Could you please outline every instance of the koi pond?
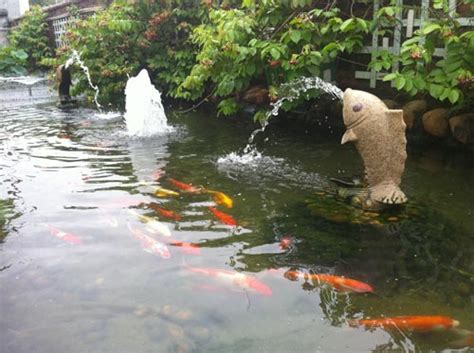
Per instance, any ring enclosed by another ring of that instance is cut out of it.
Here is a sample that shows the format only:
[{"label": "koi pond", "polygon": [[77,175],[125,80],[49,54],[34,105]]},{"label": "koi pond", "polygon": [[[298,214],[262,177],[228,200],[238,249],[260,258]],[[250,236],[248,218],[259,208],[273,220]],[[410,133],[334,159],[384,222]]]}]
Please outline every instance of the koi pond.
[{"label": "koi pond", "polygon": [[[340,145],[341,135],[322,119],[321,133],[272,127],[256,138],[260,154],[245,160],[236,156],[244,147],[253,128],[241,122],[223,119],[208,112],[175,114],[172,108],[165,109],[172,132],[147,138],[127,137],[122,115],[81,108],[63,111],[51,104],[13,107],[5,108],[0,123],[0,343],[2,353],[33,352],[37,353],[256,352],[474,352],[474,166],[471,155],[447,149],[410,148],[402,186],[409,198],[408,206],[388,214],[361,211],[344,202],[330,178],[347,179],[362,175],[362,162],[353,145]],[[460,322],[456,328],[440,327],[435,330],[413,330],[387,325],[364,325],[364,320],[419,315],[445,316]],[[343,278],[356,280],[369,287],[346,288]]]}]

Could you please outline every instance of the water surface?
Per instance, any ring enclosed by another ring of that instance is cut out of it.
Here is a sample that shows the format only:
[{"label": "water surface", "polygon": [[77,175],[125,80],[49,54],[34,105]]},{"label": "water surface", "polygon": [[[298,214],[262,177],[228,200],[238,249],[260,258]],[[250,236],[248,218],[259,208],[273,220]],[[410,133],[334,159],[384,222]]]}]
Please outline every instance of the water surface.
[{"label": "water surface", "polygon": [[[360,212],[334,197],[330,177],[349,178],[362,173],[362,163],[353,146],[340,146],[340,136],[327,126],[321,126],[324,135],[268,129],[258,142],[261,160],[250,164],[218,163],[218,159],[243,150],[251,130],[239,123],[206,113],[177,116],[167,110],[173,133],[146,139],[128,138],[121,115],[104,115],[88,109],[62,111],[50,105],[6,108],[0,123],[0,323],[1,353],[34,352],[115,352],[426,352],[473,351],[459,342],[457,332],[420,334],[349,327],[351,319],[404,315],[448,315],[460,321],[462,329],[474,330],[473,156],[451,151],[411,150],[402,187],[411,200],[406,209],[389,216]],[[226,193],[235,201],[232,210],[217,204],[218,209],[235,217],[238,228],[222,224],[208,208],[216,206],[210,194],[182,194],[178,197],[157,198],[154,193],[159,186],[177,191],[170,178]],[[303,280],[291,281],[283,275],[289,269],[305,272],[337,274],[362,280],[375,286],[375,294],[341,293],[329,286]],[[194,267],[240,272],[271,287],[272,296],[218,278],[191,271]],[[168,245],[169,259],[144,251],[142,242],[131,234],[130,228],[139,230]],[[151,234],[135,213],[158,219],[171,230],[171,238]],[[163,217],[149,207],[151,202],[182,215],[180,222]],[[74,234],[82,243],[72,244],[51,234],[51,227]],[[200,255],[169,243],[173,241],[199,243]],[[293,237],[293,245],[284,250],[278,245],[283,236]]]}]

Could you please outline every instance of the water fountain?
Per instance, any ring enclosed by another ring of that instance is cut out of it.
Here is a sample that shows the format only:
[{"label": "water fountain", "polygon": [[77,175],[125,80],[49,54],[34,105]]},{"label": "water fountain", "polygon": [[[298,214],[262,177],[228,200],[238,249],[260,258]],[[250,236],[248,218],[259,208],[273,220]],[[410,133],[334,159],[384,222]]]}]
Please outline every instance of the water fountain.
[{"label": "water fountain", "polygon": [[300,97],[304,93],[311,89],[316,89],[321,90],[333,97],[333,99],[342,100],[343,92],[336,86],[317,77],[302,77],[300,78],[280,86],[279,90],[281,98],[271,104],[271,110],[267,112],[265,118],[261,123],[261,127],[253,131],[249,137],[247,145],[244,147],[242,156],[234,152],[224,157],[219,158],[218,163],[224,164],[229,163],[237,163],[247,165],[258,163],[264,158],[260,152],[256,148],[253,144],[256,136],[264,131],[269,124],[271,117],[278,115],[281,107],[286,101],[290,102]]},{"label": "water fountain", "polygon": [[99,91],[100,93],[99,88],[98,86],[93,84],[91,78],[90,74],[89,69],[81,59],[80,54],[80,53],[73,49],[71,57],[67,60],[64,66],[64,67],[67,71],[72,64],[76,62],[80,66],[87,78],[89,86],[95,91],[94,100],[95,104],[100,112],[102,107],[98,101]]},{"label": "water fountain", "polygon": [[137,76],[129,79],[125,88],[126,100],[126,109],[125,118],[128,134],[131,136],[144,137],[171,132],[173,128],[167,125],[167,120],[161,100],[161,94],[152,84],[147,71],[144,68]]},{"label": "water fountain", "polygon": [[242,155],[235,153],[219,158],[218,163],[223,164],[234,163],[256,166],[265,159],[253,144],[255,137],[266,129],[272,116],[276,116],[284,102],[295,100],[310,89],[318,89],[330,94],[333,98],[343,102],[343,109],[344,123],[347,129],[342,139],[342,144],[350,141],[354,141],[359,152],[363,159],[369,188],[356,190],[343,193],[352,197],[351,202],[365,209],[380,210],[392,205],[403,204],[408,200],[399,187],[404,169],[406,157],[406,149],[405,126],[402,110],[390,110],[378,97],[366,92],[347,89],[344,93],[336,86],[317,77],[304,77],[283,85],[279,89],[281,97],[278,101],[272,104],[272,108],[267,114],[260,128],[252,132]]}]

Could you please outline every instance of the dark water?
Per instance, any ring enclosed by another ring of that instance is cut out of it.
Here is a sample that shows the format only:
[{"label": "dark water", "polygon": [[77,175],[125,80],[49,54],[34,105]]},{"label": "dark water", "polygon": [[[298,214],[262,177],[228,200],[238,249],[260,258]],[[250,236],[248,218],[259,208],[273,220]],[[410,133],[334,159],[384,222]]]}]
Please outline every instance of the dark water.
[{"label": "dark water", "polygon": [[[130,140],[125,134],[122,119],[99,116],[92,110],[61,111],[51,106],[36,106],[5,109],[0,122],[0,349],[1,353],[110,352],[417,352],[471,352],[465,336],[474,329],[474,265],[473,216],[474,184],[472,156],[450,151],[410,151],[403,187],[411,202],[405,209],[390,215],[379,215],[354,209],[332,195],[330,177],[349,178],[362,172],[362,164],[353,146],[339,146],[340,136],[334,132],[325,136],[274,129],[266,132],[269,140],[259,145],[263,158],[254,164],[217,163],[218,159],[243,148],[251,130],[232,122],[205,113],[178,117],[167,111],[175,133],[146,140]],[[350,327],[349,320],[403,315],[447,315],[460,321],[459,331],[422,333]],[[182,194],[178,197],[157,198],[153,193],[159,186],[178,191],[169,178],[224,192],[234,200],[234,208],[216,207],[237,219],[238,228],[222,224],[208,209],[214,204],[210,194]],[[375,294],[342,293],[331,287],[308,280],[290,280],[283,274],[290,269],[308,273],[329,273],[358,279],[375,286]],[[169,259],[144,251],[144,243],[132,235],[130,229],[137,229],[168,245]],[[172,232],[171,238],[150,233],[136,213],[159,219]],[[182,215],[180,222],[162,217],[148,206],[153,202]],[[266,289],[255,290],[239,282],[235,271],[264,284]],[[196,272],[196,268],[233,271],[227,275],[211,276]],[[201,245],[190,252],[170,242],[191,242]],[[285,250],[279,246],[281,237],[292,236],[293,244]],[[53,237],[51,229],[75,234],[75,238]],[[158,182],[154,176],[166,173]]]}]

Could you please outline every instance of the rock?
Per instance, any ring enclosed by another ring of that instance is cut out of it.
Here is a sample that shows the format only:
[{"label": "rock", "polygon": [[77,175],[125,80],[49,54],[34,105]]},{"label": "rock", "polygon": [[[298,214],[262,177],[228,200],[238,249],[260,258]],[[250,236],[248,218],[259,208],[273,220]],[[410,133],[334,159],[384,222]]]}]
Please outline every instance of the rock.
[{"label": "rock", "polygon": [[456,140],[464,144],[473,143],[474,141],[474,113],[467,113],[452,117],[449,121],[449,125],[453,136]]},{"label": "rock", "polygon": [[427,112],[423,114],[422,120],[424,129],[426,132],[433,136],[442,137],[446,136],[449,130],[448,117],[448,110],[444,108],[438,108]]},{"label": "rock", "polygon": [[415,122],[418,116],[426,112],[427,108],[427,102],[423,100],[413,100],[404,105],[402,109],[403,111],[403,117],[408,130],[409,129],[413,128]]},{"label": "rock", "polygon": [[400,104],[396,101],[391,99],[384,99],[382,100],[389,109],[398,109],[400,108]]},{"label": "rock", "polygon": [[242,100],[247,103],[256,104],[268,104],[269,102],[269,91],[268,89],[263,87],[264,86],[255,86],[247,90],[243,95]]}]

